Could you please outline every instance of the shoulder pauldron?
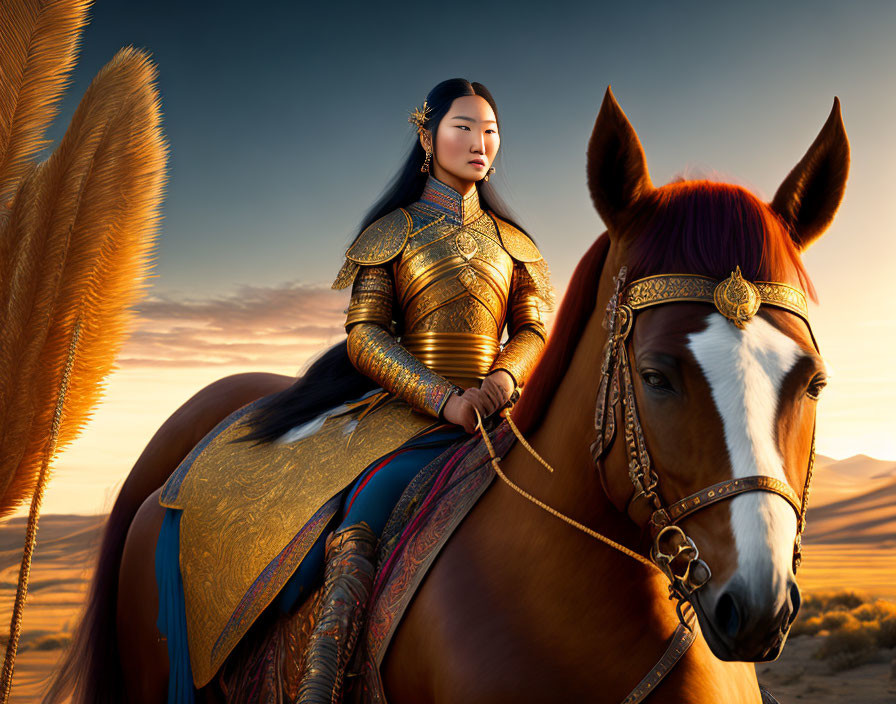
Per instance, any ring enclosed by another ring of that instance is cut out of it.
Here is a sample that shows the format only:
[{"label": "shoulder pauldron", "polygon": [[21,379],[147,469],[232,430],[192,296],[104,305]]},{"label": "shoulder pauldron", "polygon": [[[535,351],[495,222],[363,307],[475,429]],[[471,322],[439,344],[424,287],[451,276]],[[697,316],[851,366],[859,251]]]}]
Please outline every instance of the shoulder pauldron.
[{"label": "shoulder pauldron", "polygon": [[498,217],[490,214],[495,223],[504,248],[513,259],[522,264],[533,281],[537,293],[543,304],[545,310],[552,310],[554,306],[554,296],[548,267],[536,245],[523,231]]},{"label": "shoulder pauldron", "polygon": [[534,242],[524,232],[496,216],[492,216],[496,224],[503,246],[510,256],[521,263],[531,263],[541,260],[542,256]]},{"label": "shoulder pauldron", "polygon": [[360,267],[380,265],[390,261],[400,254],[406,243],[411,227],[410,215],[403,208],[398,208],[379,219],[364,229],[347,251],[346,260],[332,286],[335,289],[342,289],[351,285]]}]

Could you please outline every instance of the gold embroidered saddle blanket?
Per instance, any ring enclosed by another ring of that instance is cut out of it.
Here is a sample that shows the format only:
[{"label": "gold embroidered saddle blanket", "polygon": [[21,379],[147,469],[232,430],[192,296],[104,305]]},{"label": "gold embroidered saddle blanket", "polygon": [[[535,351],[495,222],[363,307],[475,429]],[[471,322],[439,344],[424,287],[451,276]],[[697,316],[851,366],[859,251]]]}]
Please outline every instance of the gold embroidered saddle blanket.
[{"label": "gold embroidered saddle blanket", "polygon": [[[359,641],[350,671],[359,674],[346,680],[345,702],[386,704],[380,671],[389,644],[409,605],[441,550],[490,485],[495,476],[487,449],[478,435],[465,442],[454,445],[420,471],[404,491],[383,532],[378,549],[378,568],[371,599],[366,628]],[[216,680],[227,701],[239,702],[250,701],[268,704],[289,704],[297,699],[302,672],[301,662],[309,634],[313,628],[319,589],[295,613],[286,615],[269,610],[259,623],[237,647],[224,665]],[[516,440],[505,422],[489,434],[493,445],[499,457],[504,457]]]},{"label": "gold embroidered saddle blanket", "polygon": [[236,442],[249,431],[245,421],[258,405],[258,400],[236,411],[216,426],[187,456],[164,485],[159,501],[163,506],[181,510],[179,558],[184,592],[190,660],[195,686],[206,686],[230,653],[285,584],[340,508],[342,493],[368,465],[433,425],[434,418],[419,413],[403,402],[382,391],[326,414],[316,421],[314,433],[289,433],[274,443]]}]

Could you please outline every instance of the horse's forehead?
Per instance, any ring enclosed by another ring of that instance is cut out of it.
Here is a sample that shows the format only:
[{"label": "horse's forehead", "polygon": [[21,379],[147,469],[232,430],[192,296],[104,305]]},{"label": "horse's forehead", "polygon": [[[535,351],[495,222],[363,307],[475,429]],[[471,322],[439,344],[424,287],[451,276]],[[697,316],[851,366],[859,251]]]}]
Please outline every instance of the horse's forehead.
[{"label": "horse's forehead", "polygon": [[797,362],[807,354],[799,342],[764,317],[756,316],[741,329],[733,325],[720,314],[714,313],[707,317],[704,330],[689,335],[688,346],[704,375],[723,421],[728,440],[742,432],[750,436],[744,440],[755,450],[761,446],[770,452],[779,402],[785,380]]},{"label": "horse's forehead", "polygon": [[677,347],[686,352],[690,336],[705,329],[708,317],[713,309],[709,306],[698,303],[678,303],[646,309],[638,314],[638,323],[634,329],[636,347],[643,348],[654,346],[671,351]]},{"label": "horse's forehead", "polygon": [[[698,303],[678,303],[645,310],[638,317],[643,320],[635,329],[636,343],[639,348],[654,346],[672,351],[678,348],[686,355],[695,353],[694,340],[711,326],[717,332],[702,336],[704,347],[758,352],[764,349],[774,355],[776,350],[795,350],[797,355],[813,355],[815,348],[812,333],[805,321],[789,312],[772,308],[765,308],[741,330],[722,317],[713,307]],[[789,351],[785,356],[792,361]]]}]

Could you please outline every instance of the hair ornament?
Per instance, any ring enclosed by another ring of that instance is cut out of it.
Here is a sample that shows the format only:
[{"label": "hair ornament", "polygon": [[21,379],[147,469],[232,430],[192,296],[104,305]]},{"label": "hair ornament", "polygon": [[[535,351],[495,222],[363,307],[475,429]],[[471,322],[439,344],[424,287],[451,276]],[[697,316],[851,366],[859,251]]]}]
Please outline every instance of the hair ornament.
[{"label": "hair ornament", "polygon": [[416,126],[418,134],[423,130],[431,109],[425,100],[421,108],[416,108],[409,114],[408,122]]}]

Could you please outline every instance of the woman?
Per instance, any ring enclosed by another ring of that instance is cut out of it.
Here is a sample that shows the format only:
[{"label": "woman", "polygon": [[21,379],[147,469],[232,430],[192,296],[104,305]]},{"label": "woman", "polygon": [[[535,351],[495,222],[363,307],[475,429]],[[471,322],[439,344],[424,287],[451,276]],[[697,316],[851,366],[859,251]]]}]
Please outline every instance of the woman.
[{"label": "woman", "polygon": [[[261,403],[251,415],[252,432],[238,439],[300,445],[304,440],[318,440],[329,429],[341,449],[346,435],[365,438],[362,456],[377,459],[352,468],[357,454],[342,451],[323,454],[340,460],[340,467],[320,467],[327,460],[314,455],[315,469],[331,480],[336,468],[348,477],[338,527],[328,537],[324,529],[277,597],[281,609],[290,610],[318,585],[323,568],[324,587],[305,657],[299,702],[331,702],[338,698],[344,673],[360,630],[374,574],[374,549],[390,512],[411,479],[425,465],[476,429],[476,410],[484,417],[504,406],[517,386],[523,385],[543,348],[545,335],[542,312],[553,304],[547,268],[532,240],[506,216],[487,183],[500,145],[497,106],[483,85],[453,78],[436,86],[410,118],[419,136],[393,186],[372,210],[348,252],[333,288],[353,287],[346,321],[347,343],[332,349],[292,388]],[[176,666],[172,634],[168,633],[172,673]],[[509,336],[502,348],[499,343],[505,327]],[[324,501],[331,496],[331,487],[319,495]],[[227,461],[244,466],[233,453]],[[160,594],[166,592],[163,577],[159,577]],[[175,546],[176,534],[163,539]],[[160,604],[160,615],[173,606]],[[360,400],[344,403],[367,391]]]}]

